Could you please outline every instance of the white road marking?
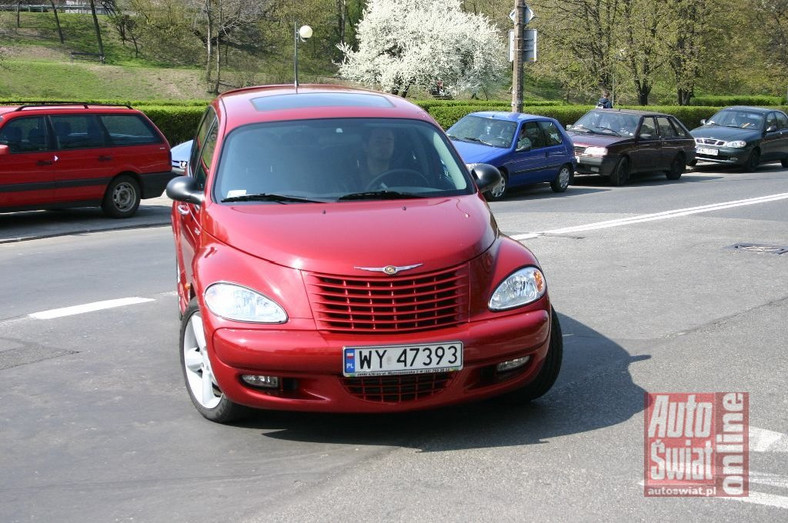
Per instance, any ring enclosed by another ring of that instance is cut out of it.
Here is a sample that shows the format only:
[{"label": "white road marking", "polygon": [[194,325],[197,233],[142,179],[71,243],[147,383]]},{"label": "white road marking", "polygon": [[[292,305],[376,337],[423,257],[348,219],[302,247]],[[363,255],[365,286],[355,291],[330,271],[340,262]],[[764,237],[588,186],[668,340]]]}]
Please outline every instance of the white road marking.
[{"label": "white road marking", "polygon": [[751,452],[788,452],[788,434],[784,434],[779,432],[753,427],[749,427],[749,448]]},{"label": "white road marking", "polygon": [[679,209],[600,222],[539,232],[527,233],[512,235],[512,238],[519,241],[536,238],[541,236],[567,234],[634,224],[652,221],[661,220],[726,209],[744,206],[753,205],[788,199],[788,193],[781,193],[772,195],[694,207]]},{"label": "white road marking", "polygon": [[80,314],[112,308],[149,302],[154,300],[149,298],[132,297],[95,302],[86,304],[43,311],[29,314],[28,317],[36,319],[51,319]]}]

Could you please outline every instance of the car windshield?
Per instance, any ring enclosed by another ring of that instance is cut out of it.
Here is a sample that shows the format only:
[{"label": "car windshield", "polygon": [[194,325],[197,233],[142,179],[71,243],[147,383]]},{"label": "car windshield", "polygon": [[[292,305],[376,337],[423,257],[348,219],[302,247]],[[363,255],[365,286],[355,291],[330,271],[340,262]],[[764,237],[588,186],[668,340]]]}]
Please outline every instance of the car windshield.
[{"label": "car windshield", "polygon": [[462,163],[439,128],[422,121],[401,119],[322,119],[250,124],[231,131],[224,142],[213,186],[214,199],[227,203],[249,202],[282,204],[339,201],[399,199],[469,194],[475,191],[475,186]]},{"label": "car windshield", "polygon": [[447,133],[451,139],[461,141],[481,143],[490,146],[502,148],[507,148],[511,147],[517,126],[516,122],[489,117],[485,117],[474,115],[466,115],[448,129]]},{"label": "car windshield", "polygon": [[636,130],[638,125],[639,117],[635,115],[622,113],[616,111],[606,110],[592,111],[587,113],[574,124],[568,127],[571,130],[577,132],[603,134],[616,136],[629,137],[634,136]]},{"label": "car windshield", "polygon": [[754,112],[742,110],[732,110],[728,109],[720,111],[706,121],[706,125],[714,125],[737,128],[750,129],[763,129],[764,119],[762,114]]}]

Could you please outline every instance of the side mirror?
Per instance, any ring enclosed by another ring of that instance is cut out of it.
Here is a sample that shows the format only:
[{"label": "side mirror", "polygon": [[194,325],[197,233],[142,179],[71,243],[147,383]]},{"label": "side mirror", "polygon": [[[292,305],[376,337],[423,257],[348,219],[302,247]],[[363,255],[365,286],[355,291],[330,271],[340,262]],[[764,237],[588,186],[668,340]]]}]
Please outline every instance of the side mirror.
[{"label": "side mirror", "polygon": [[166,188],[166,195],[173,200],[200,205],[205,201],[203,190],[196,179],[186,176],[179,176],[170,180]]},{"label": "side mirror", "polygon": [[10,150],[8,145],[2,144],[0,144],[0,156],[6,155],[9,154]]},{"label": "side mirror", "polygon": [[481,192],[487,192],[497,187],[502,182],[503,178],[499,170],[490,164],[478,163],[468,164],[467,167],[475,179],[477,186]]},{"label": "side mirror", "polygon": [[767,134],[769,132],[774,132],[778,130],[777,126],[775,125],[770,125],[766,130]]}]

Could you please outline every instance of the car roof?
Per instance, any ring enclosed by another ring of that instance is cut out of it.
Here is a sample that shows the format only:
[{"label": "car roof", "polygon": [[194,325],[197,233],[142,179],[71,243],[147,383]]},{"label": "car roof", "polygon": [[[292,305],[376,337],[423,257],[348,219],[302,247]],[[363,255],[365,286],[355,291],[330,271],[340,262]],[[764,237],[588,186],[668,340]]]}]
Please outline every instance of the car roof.
[{"label": "car roof", "polygon": [[613,108],[604,109],[602,108],[596,108],[591,111],[600,112],[617,112],[623,114],[628,114],[638,116],[674,116],[665,113],[652,111],[631,109]]},{"label": "car roof", "polygon": [[25,114],[43,112],[48,114],[54,111],[61,112],[84,112],[85,110],[107,112],[122,112],[126,113],[130,111],[139,112],[128,105],[112,104],[106,104],[82,102],[44,101],[39,101],[29,102],[25,101],[23,102],[11,102],[11,105],[4,105],[0,106],[0,114],[6,115],[10,113],[14,113]]},{"label": "car roof", "polygon": [[500,111],[477,111],[469,114],[468,116],[475,116],[487,118],[507,120],[516,122],[530,120],[553,120],[552,118],[544,116],[525,113]]},{"label": "car roof", "polygon": [[733,110],[748,111],[753,112],[766,113],[771,112],[776,110],[779,111],[779,109],[773,108],[767,108],[751,106],[746,106],[739,105],[735,106],[731,106],[723,108],[722,110]]},{"label": "car roof", "polygon": [[212,103],[223,119],[228,129],[251,123],[274,121],[325,118],[368,117],[418,119],[438,125],[426,111],[414,104],[398,96],[385,94],[373,91],[335,85],[305,84],[297,87],[293,85],[275,85],[244,88],[226,92],[218,96]]}]

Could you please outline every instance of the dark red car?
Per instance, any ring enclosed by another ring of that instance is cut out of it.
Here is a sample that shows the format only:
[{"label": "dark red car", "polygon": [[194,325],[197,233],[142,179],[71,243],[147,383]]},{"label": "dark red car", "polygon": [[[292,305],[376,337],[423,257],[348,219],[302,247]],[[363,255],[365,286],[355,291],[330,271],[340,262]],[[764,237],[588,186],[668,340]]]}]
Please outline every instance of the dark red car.
[{"label": "dark red car", "polygon": [[101,206],[106,215],[116,218],[126,218],[135,214],[141,199],[161,196],[167,183],[174,175],[171,171],[170,146],[161,132],[143,113],[128,106],[109,106],[97,104],[53,102],[24,104],[0,107],[0,212],[71,207]]},{"label": "dark red car", "polygon": [[185,175],[171,180],[166,193],[174,200],[172,218],[177,257],[178,293],[181,316],[180,350],[187,391],[202,416],[223,423],[237,418],[247,407],[304,411],[389,412],[429,408],[504,394],[524,402],[546,393],[556,379],[563,358],[560,325],[549,300],[545,278],[534,255],[525,247],[501,234],[481,193],[500,183],[500,172],[488,165],[465,166],[438,124],[422,109],[396,96],[329,86],[269,86],[237,90],[220,95],[208,108],[197,131]]}]

